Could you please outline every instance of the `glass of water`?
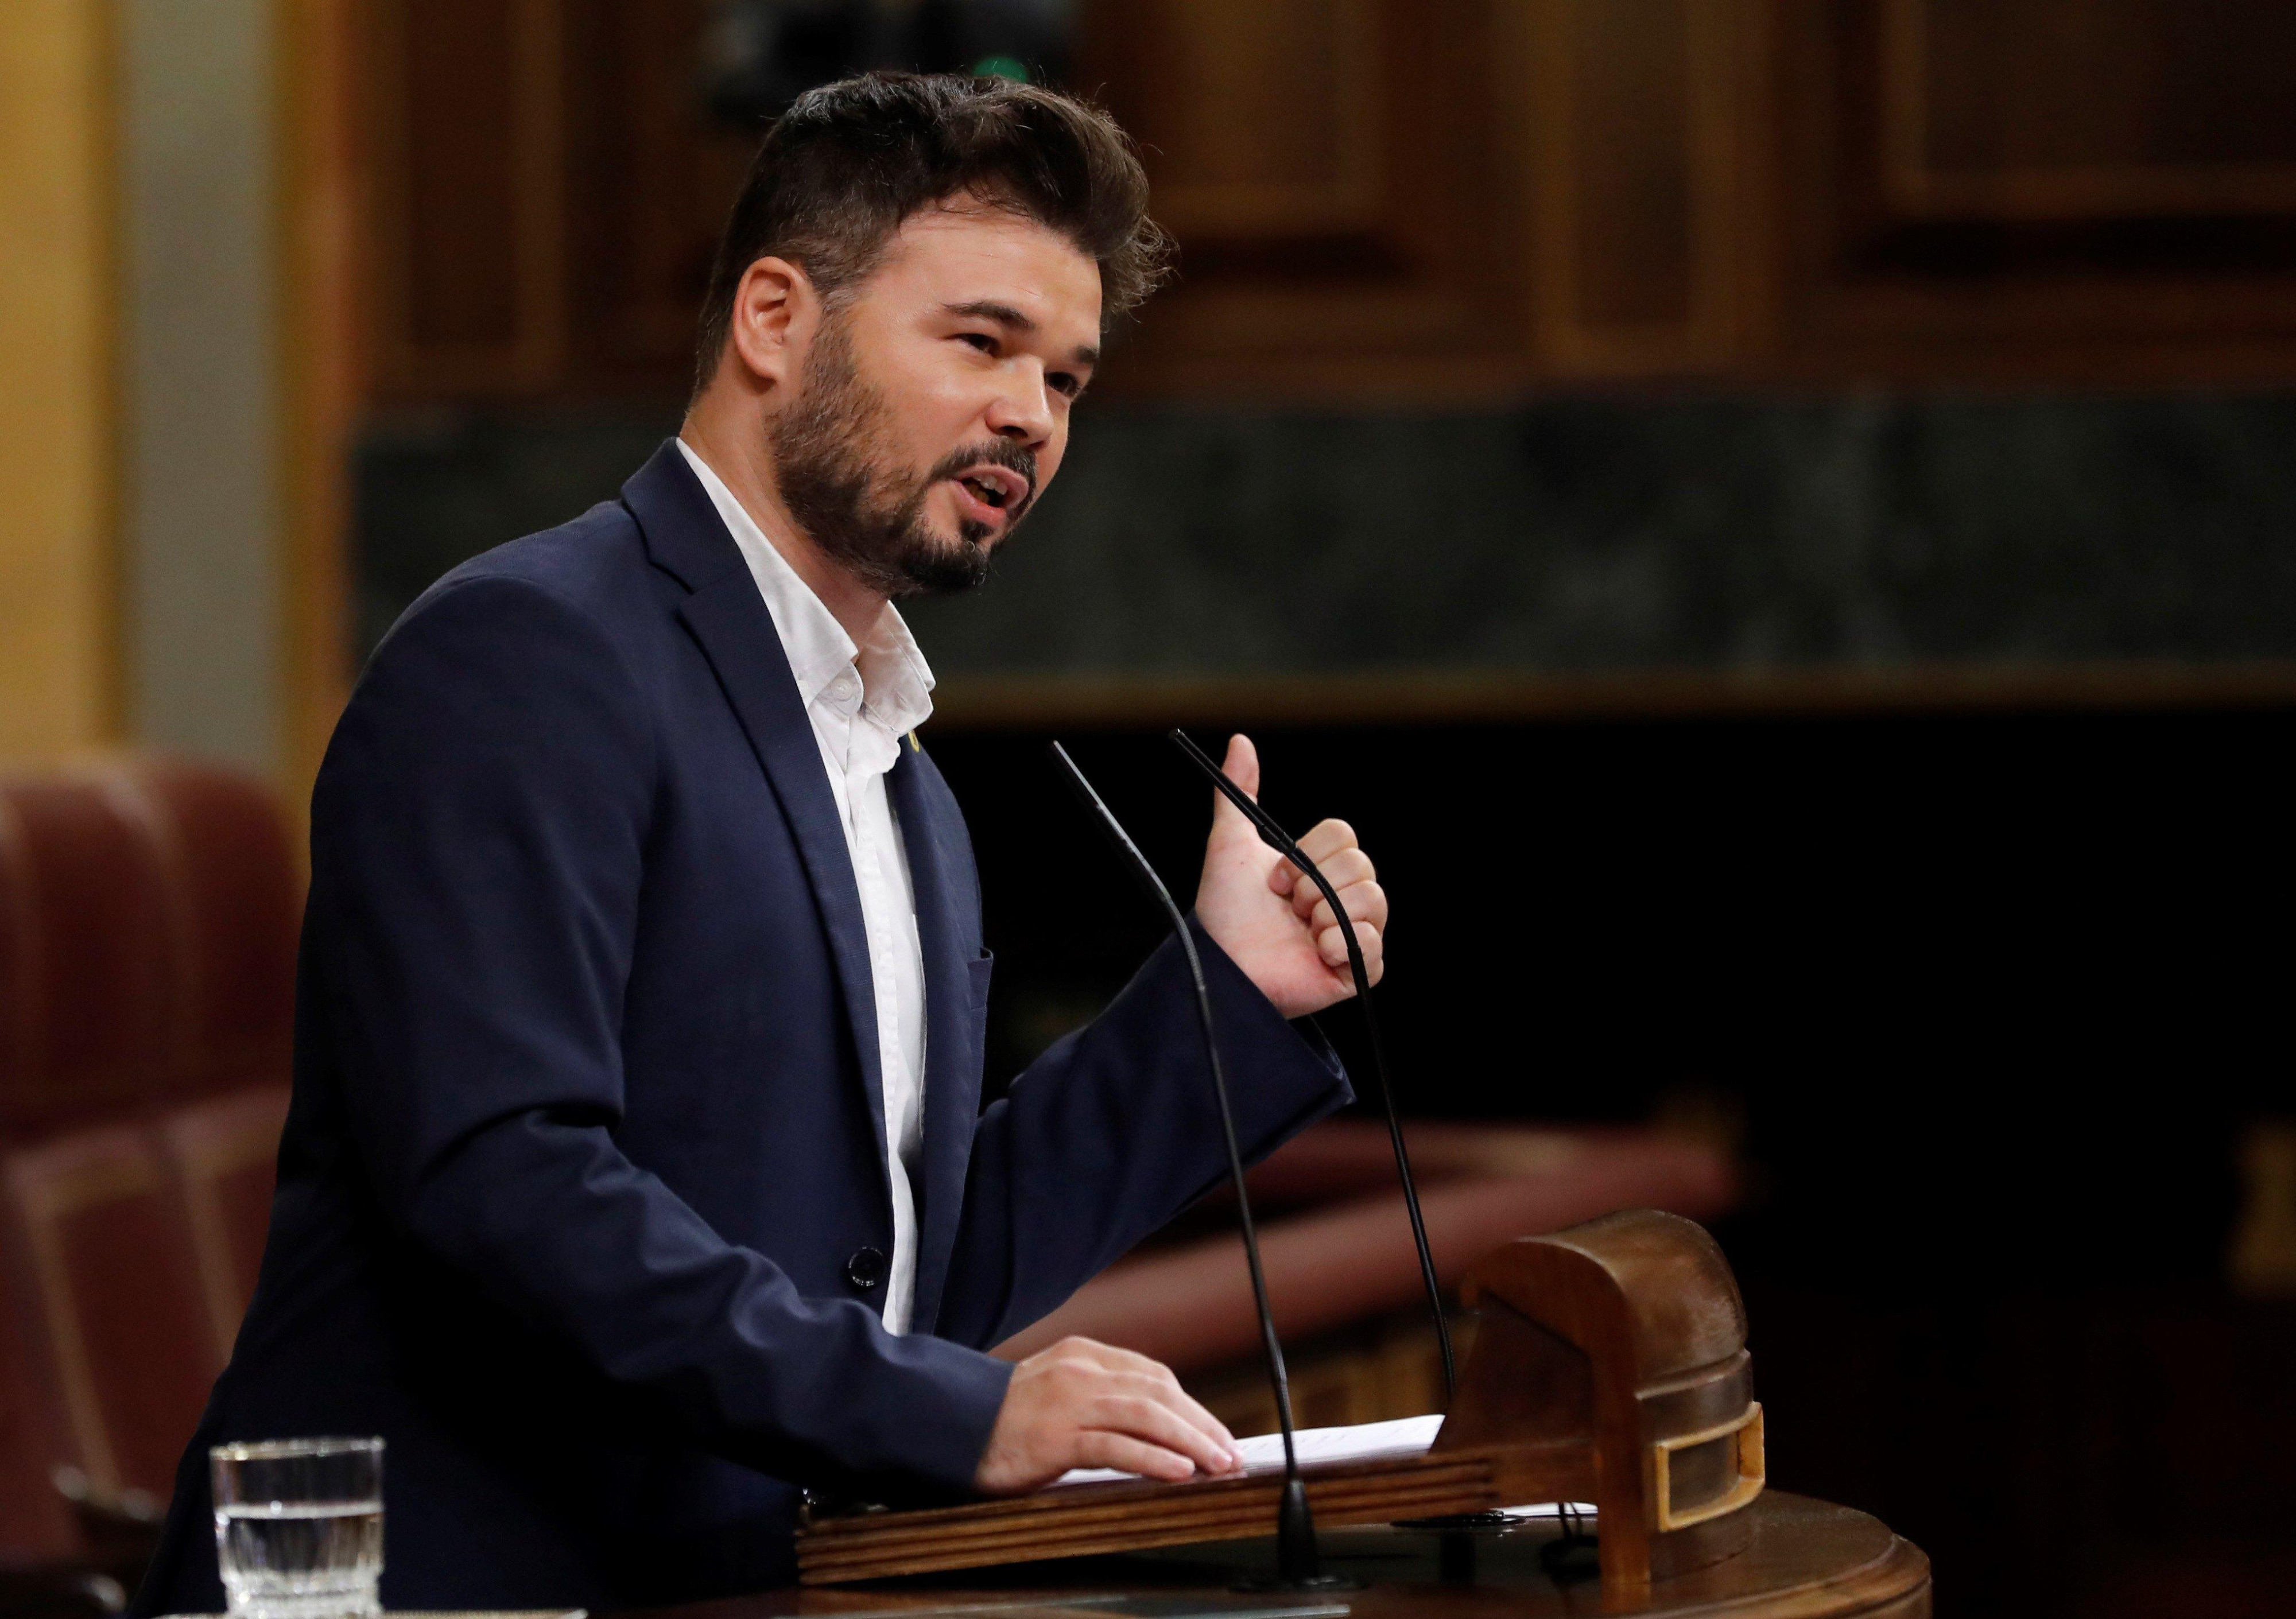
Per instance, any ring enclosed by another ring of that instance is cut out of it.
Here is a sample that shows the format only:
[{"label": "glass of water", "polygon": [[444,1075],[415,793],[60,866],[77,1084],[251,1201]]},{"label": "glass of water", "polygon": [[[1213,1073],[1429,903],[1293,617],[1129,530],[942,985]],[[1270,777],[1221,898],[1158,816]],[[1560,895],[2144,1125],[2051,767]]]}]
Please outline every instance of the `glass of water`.
[{"label": "glass of water", "polygon": [[210,1449],[214,1514],[219,1566],[231,1615],[242,1619],[373,1619],[380,1612],[378,1582],[382,1566],[381,1438],[315,1438],[217,1445]]}]

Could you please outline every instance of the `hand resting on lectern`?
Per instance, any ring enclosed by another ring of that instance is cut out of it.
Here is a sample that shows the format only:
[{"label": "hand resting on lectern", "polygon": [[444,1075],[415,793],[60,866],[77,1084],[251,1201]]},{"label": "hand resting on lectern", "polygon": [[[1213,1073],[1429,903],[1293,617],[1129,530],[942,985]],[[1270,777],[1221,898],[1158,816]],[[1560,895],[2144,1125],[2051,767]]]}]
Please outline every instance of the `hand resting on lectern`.
[{"label": "hand resting on lectern", "polygon": [[976,1487],[991,1495],[1021,1494],[1043,1487],[1075,1467],[1108,1467],[1168,1481],[1241,1472],[1244,1460],[1230,1431],[1184,1390],[1168,1367],[1143,1355],[1081,1337],[1070,1337],[1018,1362],[975,1476]]}]

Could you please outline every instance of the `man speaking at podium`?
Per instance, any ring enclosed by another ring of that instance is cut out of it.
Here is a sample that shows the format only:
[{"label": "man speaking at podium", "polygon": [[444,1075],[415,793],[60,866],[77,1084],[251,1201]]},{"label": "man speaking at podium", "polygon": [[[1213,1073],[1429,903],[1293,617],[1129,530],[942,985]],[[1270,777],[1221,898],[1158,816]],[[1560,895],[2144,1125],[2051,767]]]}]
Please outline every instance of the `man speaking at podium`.
[{"label": "man speaking at podium", "polygon": [[[1013,1367],[983,1352],[1046,1312],[1220,1177],[1226,1159],[1182,954],[1168,942],[1094,1024],[1050,1049],[986,1112],[978,1108],[988,961],[965,822],[918,738],[932,682],[890,599],[974,584],[1057,470],[1107,322],[1146,293],[1161,255],[1137,160],[1103,115],[1044,90],[993,81],[873,75],[808,94],[769,134],[732,217],[703,310],[699,385],[682,429],[606,505],[458,568],[411,608],[374,655],[337,730],[315,790],[293,1100],[257,1297],[188,1454],[141,1612],[218,1608],[205,1452],[219,1441],[375,1433],[387,1441],[385,1606],[435,1609],[652,1603],[786,1582],[800,1487],[890,1497],[1030,1490],[1081,1464],[1176,1477],[1234,1467],[1233,1439],[1152,1361],[1073,1341]],[[1339,919],[1223,805],[1217,807],[1194,916],[1248,1151],[1259,1154],[1347,1099],[1337,1064],[1288,1024],[1349,993]],[[1375,971],[1387,904],[1349,830],[1325,822],[1302,842],[1338,885]],[[1117,870],[1042,873],[1075,891],[1078,927],[1131,897]],[[1238,738],[1226,763],[1248,789],[1258,762]]]}]

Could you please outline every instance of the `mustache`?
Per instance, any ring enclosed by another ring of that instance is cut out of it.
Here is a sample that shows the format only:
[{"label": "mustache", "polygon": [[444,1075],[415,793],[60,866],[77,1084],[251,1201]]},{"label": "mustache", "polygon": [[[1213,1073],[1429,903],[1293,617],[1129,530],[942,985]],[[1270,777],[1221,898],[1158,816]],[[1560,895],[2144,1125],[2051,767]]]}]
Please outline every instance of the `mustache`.
[{"label": "mustache", "polygon": [[1005,526],[1008,532],[1032,506],[1038,489],[1037,454],[1029,447],[1002,438],[952,452],[933,468],[925,479],[927,486],[956,477],[978,466],[994,465],[1017,473],[1027,481],[1028,494],[1012,509]]}]

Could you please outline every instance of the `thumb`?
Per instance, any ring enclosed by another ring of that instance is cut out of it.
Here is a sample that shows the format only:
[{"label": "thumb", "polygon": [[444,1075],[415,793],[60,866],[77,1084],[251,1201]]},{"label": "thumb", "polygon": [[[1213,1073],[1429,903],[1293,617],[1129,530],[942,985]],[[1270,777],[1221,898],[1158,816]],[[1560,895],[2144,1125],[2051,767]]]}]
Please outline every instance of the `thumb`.
[{"label": "thumb", "polygon": [[[1222,767],[1229,778],[1256,802],[1260,782],[1260,767],[1254,745],[1247,736],[1238,732],[1231,737]],[[1247,818],[1216,787],[1214,790],[1214,836],[1239,835],[1256,839],[1257,833]]]}]

